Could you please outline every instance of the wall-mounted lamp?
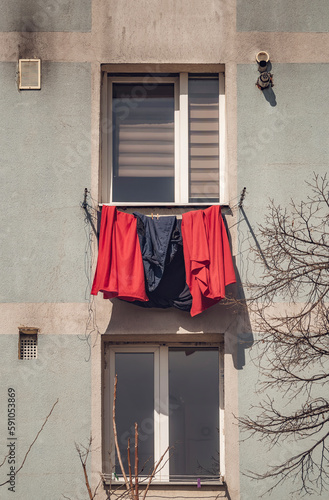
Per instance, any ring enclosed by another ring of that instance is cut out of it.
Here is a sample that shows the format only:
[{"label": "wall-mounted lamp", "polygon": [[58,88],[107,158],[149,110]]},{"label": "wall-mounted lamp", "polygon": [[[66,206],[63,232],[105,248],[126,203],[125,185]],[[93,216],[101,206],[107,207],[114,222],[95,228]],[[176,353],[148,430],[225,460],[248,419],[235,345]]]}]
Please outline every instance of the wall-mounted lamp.
[{"label": "wall-mounted lamp", "polygon": [[18,76],[19,90],[37,90],[41,89],[41,59],[19,59],[19,72]]},{"label": "wall-mounted lamp", "polygon": [[269,71],[269,67],[268,67],[270,62],[269,58],[269,54],[265,51],[261,51],[256,54],[256,60],[258,64],[258,71],[261,73],[257,80],[256,85],[260,90],[264,90],[266,88],[273,86],[273,75]]}]

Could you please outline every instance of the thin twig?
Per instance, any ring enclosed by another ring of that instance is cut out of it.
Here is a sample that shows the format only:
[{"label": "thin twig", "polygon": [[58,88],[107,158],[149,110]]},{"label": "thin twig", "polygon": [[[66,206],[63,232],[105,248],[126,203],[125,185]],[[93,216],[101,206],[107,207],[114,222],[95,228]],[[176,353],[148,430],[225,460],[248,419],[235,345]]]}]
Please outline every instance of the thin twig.
[{"label": "thin twig", "polygon": [[[22,469],[29,454],[33,446],[37,440],[40,434],[44,428],[55,407],[59,400],[58,398],[53,405],[50,411],[44,421],[40,429],[37,433],[34,439],[30,445],[26,453],[20,466],[16,471],[15,476],[17,476],[18,472]],[[8,479],[7,481],[1,484],[0,483],[0,487],[8,483],[9,481]]]},{"label": "thin twig", "polygon": [[138,425],[135,421],[135,500],[139,500],[138,483]]},{"label": "thin twig", "polygon": [[132,492],[133,490],[132,471],[131,466],[130,446],[130,437],[128,438],[127,453],[128,466],[129,474],[129,478],[130,488]]},{"label": "thin twig", "polygon": [[6,461],[7,457],[9,456],[10,452],[6,455],[5,456],[1,464],[0,463],[0,467],[2,467]]},{"label": "thin twig", "polygon": [[127,490],[130,494],[131,499],[134,500],[134,498],[129,486],[129,484],[125,471],[123,464],[120,450],[118,442],[117,434],[116,419],[115,415],[116,405],[117,383],[117,373],[115,376],[114,388],[113,403],[113,428],[115,444],[119,463],[126,487]]},{"label": "thin twig", "polygon": [[90,452],[92,441],[92,437],[90,437],[88,447],[85,454],[85,455],[83,460],[83,455],[81,450],[79,446],[76,444],[76,449],[79,455],[79,456],[82,466],[84,474],[85,482],[89,497],[90,500],[93,500],[94,496],[91,489],[87,472],[86,467],[87,460]]},{"label": "thin twig", "polygon": [[148,482],[148,483],[144,492],[143,499],[141,500],[144,500],[145,499],[149,489],[152,481],[164,457],[169,450],[171,448],[168,446],[164,453],[162,455],[159,460],[155,465],[151,474],[150,475]]}]

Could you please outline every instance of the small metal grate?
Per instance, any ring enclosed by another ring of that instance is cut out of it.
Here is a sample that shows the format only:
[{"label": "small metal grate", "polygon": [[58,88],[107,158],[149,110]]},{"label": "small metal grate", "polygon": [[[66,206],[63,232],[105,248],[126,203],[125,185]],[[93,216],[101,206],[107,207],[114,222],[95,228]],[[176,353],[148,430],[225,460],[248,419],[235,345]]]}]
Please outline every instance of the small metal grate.
[{"label": "small metal grate", "polygon": [[20,356],[20,359],[25,360],[36,359],[37,357],[37,334],[24,334],[20,333],[20,348],[19,352]]}]

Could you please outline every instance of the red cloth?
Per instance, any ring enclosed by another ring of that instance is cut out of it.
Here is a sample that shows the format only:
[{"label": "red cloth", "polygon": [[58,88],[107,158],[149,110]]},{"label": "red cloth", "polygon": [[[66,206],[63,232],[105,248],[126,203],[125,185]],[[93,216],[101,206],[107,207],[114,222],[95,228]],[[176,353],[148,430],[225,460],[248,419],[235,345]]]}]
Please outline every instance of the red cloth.
[{"label": "red cloth", "polygon": [[194,211],[183,214],[182,219],[182,229],[183,245],[186,274],[186,281],[190,289],[192,300],[191,316],[195,316],[211,306],[215,304],[225,297],[225,286],[236,282],[231,253],[225,226],[222,218],[220,206],[213,206],[207,209]]},{"label": "red cloth", "polygon": [[145,301],[149,300],[146,294],[145,289],[144,271],[141,252],[137,234],[137,220],[133,215],[117,211],[115,206],[103,206],[101,220],[101,224],[99,240],[99,250],[96,271],[91,292],[92,295],[97,295],[98,291],[102,291],[104,295],[104,299],[108,298],[117,297],[130,301],[136,300]]}]

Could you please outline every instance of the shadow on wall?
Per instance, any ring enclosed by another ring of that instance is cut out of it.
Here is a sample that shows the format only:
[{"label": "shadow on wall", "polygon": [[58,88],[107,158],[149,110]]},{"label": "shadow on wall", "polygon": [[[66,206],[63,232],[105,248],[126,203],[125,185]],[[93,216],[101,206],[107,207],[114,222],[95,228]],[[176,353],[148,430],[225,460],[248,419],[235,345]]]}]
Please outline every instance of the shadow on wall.
[{"label": "shadow on wall", "polygon": [[[239,275],[236,270],[237,283],[226,288],[228,299],[223,301],[192,318],[188,313],[173,308],[163,309],[146,309],[118,299],[111,299],[112,305],[112,311],[110,319],[104,334],[111,335],[152,335],[152,341],[155,335],[161,335],[162,340],[164,335],[181,334],[191,335],[191,342],[198,333],[197,341],[200,341],[200,334],[218,334],[220,339],[225,337],[225,352],[231,355],[236,369],[241,370],[245,364],[245,350],[253,346],[253,336],[248,312]],[[133,341],[130,336],[129,341]]]},{"label": "shadow on wall", "polygon": [[262,92],[265,98],[270,104],[273,108],[274,107],[277,105],[275,93],[271,87],[267,87],[269,88],[265,88]]},{"label": "shadow on wall", "polygon": [[[226,299],[213,306],[192,318],[189,313],[175,308],[146,308],[115,298],[110,300],[112,308],[107,326],[103,333],[110,336],[129,335],[129,342],[133,342],[134,336],[145,336],[150,336],[150,340],[154,340],[154,335],[161,335],[161,341],[165,335],[177,335],[183,334],[186,342],[186,336],[191,336],[190,342],[202,340],[202,334],[218,335],[218,341],[225,339],[225,352],[231,355],[235,369],[242,370],[245,364],[245,349],[249,349],[253,344],[254,339],[252,333],[248,310],[242,284],[234,257],[233,261],[237,283],[226,287]],[[230,240],[230,235],[225,218],[223,213],[223,218]],[[99,229],[100,212],[97,216]],[[226,211],[226,215],[233,213]]]},{"label": "shadow on wall", "polygon": [[[269,104],[273,107],[275,107],[277,104],[276,100],[276,96],[273,90],[272,86],[270,86],[260,91],[263,93],[264,97]],[[271,72],[272,68],[272,65],[269,61],[267,65],[268,72]]]},{"label": "shadow on wall", "polygon": [[[240,371],[245,366],[245,349],[249,349],[253,344],[253,337],[249,315],[242,284],[234,258],[233,261],[237,283],[226,287],[226,299],[213,306],[192,318],[189,313],[172,307],[167,309],[155,308],[146,308],[118,299],[111,299],[112,307],[108,324],[104,333],[108,335],[130,335],[129,342],[133,341],[132,336],[150,335],[154,341],[154,335],[161,335],[161,340],[167,335],[184,334],[184,341],[186,341],[186,335],[191,336],[191,342],[200,340],[200,336],[210,334],[219,336],[218,340],[225,339],[225,353],[231,355],[235,368]],[[225,214],[223,218],[227,229]],[[229,238],[231,233],[227,230]]]},{"label": "shadow on wall", "polygon": [[246,365],[245,354],[245,350],[251,348],[254,342],[254,338],[251,326],[247,304],[240,276],[235,266],[236,280],[237,278],[236,289],[236,293],[232,301],[233,305],[232,306],[235,310],[237,324],[236,325],[236,345],[231,353],[234,365],[236,369],[241,370]]}]

